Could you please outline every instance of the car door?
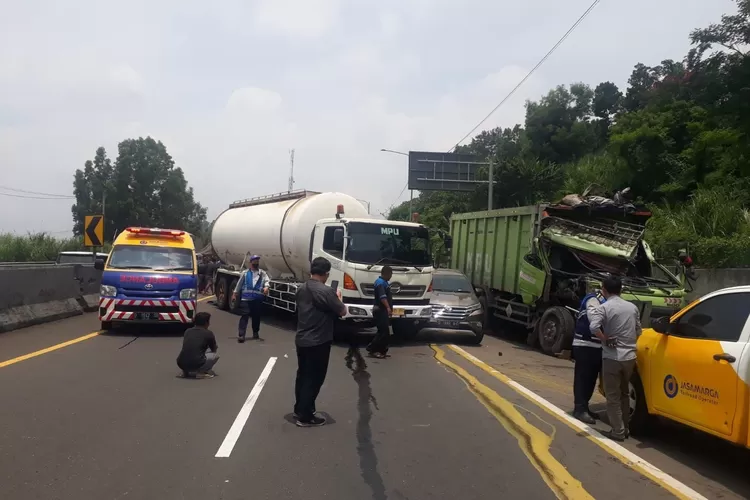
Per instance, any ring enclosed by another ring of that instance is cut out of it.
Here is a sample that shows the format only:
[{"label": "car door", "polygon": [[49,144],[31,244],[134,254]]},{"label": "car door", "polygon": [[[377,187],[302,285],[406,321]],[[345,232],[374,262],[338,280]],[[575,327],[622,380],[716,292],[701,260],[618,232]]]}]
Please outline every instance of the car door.
[{"label": "car door", "polygon": [[738,365],[748,340],[748,316],[750,312],[750,293],[723,293],[701,301],[671,322],[668,334],[658,334],[652,348],[650,368],[651,372],[650,383],[654,409],[671,418],[727,437],[732,434],[739,392],[742,382],[737,374]]}]

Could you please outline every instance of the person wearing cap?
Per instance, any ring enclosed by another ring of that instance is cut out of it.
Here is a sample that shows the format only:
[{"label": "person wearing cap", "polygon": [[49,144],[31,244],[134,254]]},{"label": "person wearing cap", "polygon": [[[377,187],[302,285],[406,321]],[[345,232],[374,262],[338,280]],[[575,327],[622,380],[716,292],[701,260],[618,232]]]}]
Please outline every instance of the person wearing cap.
[{"label": "person wearing cap", "polygon": [[241,313],[238,328],[238,342],[243,343],[245,339],[248,323],[252,317],[252,322],[253,340],[262,340],[259,335],[260,324],[262,308],[265,297],[268,294],[269,280],[267,273],[259,267],[260,256],[256,255],[252,255],[249,260],[249,267],[243,271],[238,281],[233,294],[235,301],[239,295],[241,300],[239,306]]}]

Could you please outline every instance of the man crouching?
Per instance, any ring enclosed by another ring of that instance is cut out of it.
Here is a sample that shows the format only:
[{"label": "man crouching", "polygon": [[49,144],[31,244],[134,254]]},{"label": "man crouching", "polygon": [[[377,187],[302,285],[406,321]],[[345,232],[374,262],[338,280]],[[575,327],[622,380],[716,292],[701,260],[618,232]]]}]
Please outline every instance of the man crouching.
[{"label": "man crouching", "polygon": [[177,358],[177,364],[186,378],[213,378],[215,374],[212,369],[220,357],[216,354],[218,347],[214,334],[209,328],[211,313],[201,312],[195,315],[195,326],[185,331],[182,348]]}]

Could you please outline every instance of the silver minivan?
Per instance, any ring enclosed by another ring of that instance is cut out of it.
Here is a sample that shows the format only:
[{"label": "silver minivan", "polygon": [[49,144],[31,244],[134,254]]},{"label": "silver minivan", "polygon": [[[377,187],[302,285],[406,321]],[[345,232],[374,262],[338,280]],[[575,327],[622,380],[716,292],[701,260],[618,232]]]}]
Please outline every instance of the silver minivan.
[{"label": "silver minivan", "polygon": [[484,311],[481,303],[467,277],[459,271],[450,269],[436,269],[433,278],[433,290],[431,302],[432,310],[431,320],[426,328],[445,329],[463,331],[471,331],[474,335],[474,341],[477,345],[482,341],[484,333]]}]

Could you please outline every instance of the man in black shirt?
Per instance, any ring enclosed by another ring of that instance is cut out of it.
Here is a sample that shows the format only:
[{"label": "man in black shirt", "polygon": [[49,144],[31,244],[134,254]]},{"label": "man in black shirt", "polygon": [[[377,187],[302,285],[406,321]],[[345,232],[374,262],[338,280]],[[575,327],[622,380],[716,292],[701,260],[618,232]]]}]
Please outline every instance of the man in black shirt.
[{"label": "man in black shirt", "polygon": [[390,318],[392,315],[392,295],[389,281],[392,277],[393,272],[391,267],[387,265],[382,268],[380,276],[374,283],[374,301],[373,314],[377,328],[377,332],[371,343],[367,347],[368,352],[374,357],[381,358],[385,358],[387,354],[390,334]]},{"label": "man in black shirt", "polygon": [[[210,322],[210,313],[204,312],[196,313],[195,320],[195,326],[185,331],[183,342],[182,349],[177,358],[177,365],[183,372],[183,376],[187,378],[194,378],[198,376],[201,378],[211,378],[215,375],[212,369],[214,365],[218,362],[219,357],[216,353],[218,348],[214,333],[208,329]],[[210,348],[211,353],[207,353]]]},{"label": "man in black shirt", "polygon": [[297,426],[304,427],[322,426],[326,423],[325,419],[315,415],[315,402],[326,377],[333,337],[334,323],[338,317],[346,316],[346,308],[341,299],[341,292],[325,285],[328,279],[331,265],[327,259],[319,256],[311,262],[311,278],[298,289],[296,296],[298,324],[295,341],[298,361],[298,367],[295,386],[295,397],[294,414]]}]

